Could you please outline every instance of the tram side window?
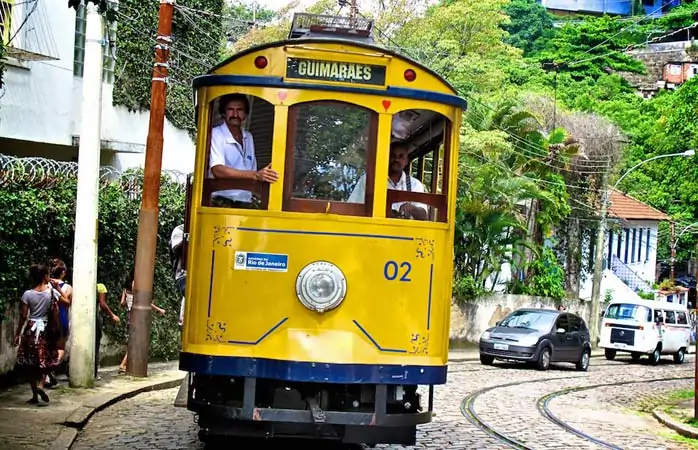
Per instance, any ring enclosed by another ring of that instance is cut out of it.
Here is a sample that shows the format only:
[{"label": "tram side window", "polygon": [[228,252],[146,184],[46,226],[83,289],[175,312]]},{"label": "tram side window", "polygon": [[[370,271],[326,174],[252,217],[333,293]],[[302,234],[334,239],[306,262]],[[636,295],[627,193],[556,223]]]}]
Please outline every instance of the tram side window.
[{"label": "tram side window", "polygon": [[[377,113],[359,106],[340,102],[321,101],[298,104],[290,108],[286,163],[287,170],[284,203],[284,210],[304,212],[317,212],[364,216],[371,215],[372,190],[372,175],[377,132]],[[371,180],[369,188],[362,193],[360,202],[353,203],[350,199],[355,186],[366,179]]]},{"label": "tram side window", "polygon": [[[391,135],[391,147],[388,178],[388,204],[391,211],[386,211],[387,217],[435,221],[446,221],[450,150],[451,124],[449,120],[438,112],[422,109],[403,110],[393,116]],[[416,193],[418,198],[413,195],[403,194],[395,191]]]},{"label": "tram side window", "polygon": [[203,194],[203,206],[249,209],[267,209],[269,185],[278,179],[278,174],[270,166],[273,140],[274,108],[272,104],[260,98],[237,93],[223,95],[211,102],[210,107],[208,138],[208,147]]}]

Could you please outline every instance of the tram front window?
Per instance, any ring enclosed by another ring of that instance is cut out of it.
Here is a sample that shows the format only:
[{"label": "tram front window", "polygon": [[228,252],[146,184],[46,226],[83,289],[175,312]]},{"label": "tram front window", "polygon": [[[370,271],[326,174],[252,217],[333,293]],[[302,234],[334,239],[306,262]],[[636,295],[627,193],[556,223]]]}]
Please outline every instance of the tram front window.
[{"label": "tram front window", "polygon": [[[370,215],[370,209],[366,205],[348,203],[351,194],[359,179],[372,169],[377,131],[377,114],[359,106],[344,103],[323,101],[296,105],[291,108],[287,144],[287,165],[292,175],[287,179],[285,209],[306,212],[329,212],[351,215]],[[363,195],[360,202],[364,204],[367,196]]]}]

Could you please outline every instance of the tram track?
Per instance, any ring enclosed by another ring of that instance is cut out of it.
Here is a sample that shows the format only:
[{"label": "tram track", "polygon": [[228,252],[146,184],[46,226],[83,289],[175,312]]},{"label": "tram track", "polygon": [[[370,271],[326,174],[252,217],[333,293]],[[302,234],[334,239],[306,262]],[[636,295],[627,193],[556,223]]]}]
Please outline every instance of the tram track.
[{"label": "tram track", "polygon": [[[581,386],[573,386],[555,391],[539,397],[536,401],[536,409],[541,416],[570,434],[604,448],[615,450],[622,450],[622,448],[609,442],[602,440],[574,427],[558,417],[551,411],[549,406],[551,401],[556,398],[571,393],[596,389],[604,387],[621,386],[633,384],[664,382],[693,379],[693,371],[683,371],[691,376],[677,376],[673,377],[635,380],[625,380],[612,383],[604,383]],[[511,448],[523,450],[535,450],[531,446],[504,432],[497,429],[491,425],[480,415],[475,411],[475,402],[480,396],[495,390],[530,384],[580,379],[588,379],[587,375],[576,376],[545,378],[515,382],[490,386],[476,391],[470,394],[463,399],[460,406],[461,413],[471,424],[497,441]]]}]

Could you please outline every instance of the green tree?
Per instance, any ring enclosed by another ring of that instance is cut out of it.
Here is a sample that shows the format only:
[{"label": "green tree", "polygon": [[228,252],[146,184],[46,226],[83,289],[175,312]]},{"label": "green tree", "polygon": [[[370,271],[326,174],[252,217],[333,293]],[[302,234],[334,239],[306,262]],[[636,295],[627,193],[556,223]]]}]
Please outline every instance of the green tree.
[{"label": "green tree", "polygon": [[553,23],[551,15],[547,12],[546,8],[540,4],[537,0],[513,0],[504,7],[504,11],[510,18],[510,23],[501,27],[510,34],[503,40],[507,43],[524,51],[524,55],[530,53],[539,38],[551,35],[553,28]]},{"label": "green tree", "polygon": [[[191,80],[196,76],[206,73],[219,59],[224,43],[224,37],[221,18],[224,0],[189,0],[185,3],[188,9],[176,8],[173,24],[173,43],[167,93],[166,116],[174,126],[188,131],[193,136],[195,131],[193,98],[191,88]],[[125,106],[130,111],[146,111],[150,108],[152,76],[154,59],[153,47],[157,29],[159,4],[155,3],[144,4],[141,0],[120,0],[119,11],[138,11],[138,14],[119,14],[116,44],[118,58],[113,98],[114,106]],[[191,10],[204,12],[197,13]]]}]

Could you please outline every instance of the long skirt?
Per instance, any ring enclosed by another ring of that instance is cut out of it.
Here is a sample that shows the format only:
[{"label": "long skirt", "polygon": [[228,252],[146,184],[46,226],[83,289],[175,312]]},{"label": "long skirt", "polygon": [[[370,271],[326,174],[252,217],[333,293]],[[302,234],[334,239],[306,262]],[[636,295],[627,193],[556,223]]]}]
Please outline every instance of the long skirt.
[{"label": "long skirt", "polygon": [[17,365],[30,369],[38,370],[42,372],[47,372],[55,369],[58,365],[58,361],[57,342],[50,342],[47,336],[48,329],[45,329],[39,333],[38,338],[32,328],[35,322],[34,320],[29,320],[25,326],[21,336],[17,356]]}]

